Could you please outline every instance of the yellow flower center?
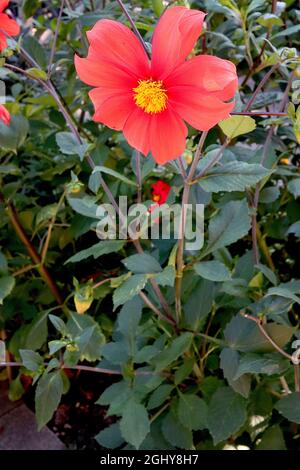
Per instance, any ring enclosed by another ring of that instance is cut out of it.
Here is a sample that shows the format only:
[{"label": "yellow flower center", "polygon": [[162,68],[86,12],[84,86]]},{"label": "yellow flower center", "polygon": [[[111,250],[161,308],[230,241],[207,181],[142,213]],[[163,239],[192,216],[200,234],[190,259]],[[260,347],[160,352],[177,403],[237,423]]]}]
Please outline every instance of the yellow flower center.
[{"label": "yellow flower center", "polygon": [[133,88],[134,96],[134,100],[137,106],[143,109],[147,113],[158,113],[166,109],[167,103],[167,94],[162,81],[155,81],[151,79],[146,80],[139,80],[137,87]]}]

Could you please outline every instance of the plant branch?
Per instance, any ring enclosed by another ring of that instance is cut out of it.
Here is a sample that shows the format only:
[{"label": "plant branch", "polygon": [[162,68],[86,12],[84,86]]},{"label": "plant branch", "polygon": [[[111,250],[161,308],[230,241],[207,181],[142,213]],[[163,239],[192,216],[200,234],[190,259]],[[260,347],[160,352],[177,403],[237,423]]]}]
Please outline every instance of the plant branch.
[{"label": "plant branch", "polygon": [[29,254],[39,273],[50,289],[58,304],[62,306],[64,301],[56,283],[47,268],[42,263],[41,257],[31,242],[26,233],[20,221],[16,210],[12,202],[6,201],[2,193],[0,193],[0,202],[6,205],[7,214],[12,225],[17,235]]},{"label": "plant branch", "polygon": [[201,135],[194,158],[187,176],[184,180],[184,184],[183,191],[181,211],[179,231],[178,238],[178,246],[176,260],[176,268],[175,291],[176,320],[178,324],[180,320],[181,314],[181,295],[182,281],[184,266],[184,262],[183,258],[184,248],[185,226],[186,220],[186,210],[189,198],[190,189],[190,185],[192,181],[198,165],[202,152],[203,148],[208,132],[206,131],[201,133]]},{"label": "plant branch", "polygon": [[53,43],[52,46],[50,56],[48,67],[48,76],[49,80],[52,72],[53,58],[54,60],[54,58],[56,47],[59,31],[60,26],[62,17],[63,10],[64,8],[65,0],[61,0],[61,4],[57,20],[57,23],[54,35]]},{"label": "plant branch", "polygon": [[277,345],[277,343],[272,339],[264,328],[263,324],[261,319],[255,317],[245,313],[246,312],[240,312],[240,313],[243,317],[252,321],[255,322],[263,335],[274,348],[275,349],[282,355],[287,358],[292,362],[293,360],[292,356],[287,353]]}]

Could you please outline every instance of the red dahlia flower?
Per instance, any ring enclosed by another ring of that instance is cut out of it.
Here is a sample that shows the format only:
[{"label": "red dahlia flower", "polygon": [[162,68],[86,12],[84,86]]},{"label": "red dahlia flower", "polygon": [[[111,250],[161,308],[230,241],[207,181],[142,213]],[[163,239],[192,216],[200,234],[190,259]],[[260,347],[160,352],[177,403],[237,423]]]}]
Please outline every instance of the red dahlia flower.
[{"label": "red dahlia flower", "polygon": [[157,182],[151,185],[152,195],[152,200],[160,205],[164,204],[166,201],[168,197],[171,187],[169,184],[161,180],[158,180]]},{"label": "red dahlia flower", "polygon": [[94,88],[89,94],[95,108],[94,121],[102,123],[113,129],[122,130],[126,139],[131,146],[146,155],[151,151],[154,158],[160,165],[180,156],[184,152],[187,129],[184,121],[202,131],[210,129],[220,121],[228,117],[235,103],[224,103],[233,97],[238,85],[235,66],[231,62],[207,55],[202,55],[186,60],[200,35],[205,13],[183,7],[172,7],[165,12],[159,21],[154,33],[152,43],[152,58],[150,62],[141,44],[133,32],[121,23],[110,20],[100,20],[87,34],[90,45],[87,58],[75,57],[76,70],[81,80]]},{"label": "red dahlia flower", "polygon": [[17,36],[20,32],[20,28],[16,21],[10,18],[7,14],[3,13],[4,9],[7,8],[8,4],[9,4],[9,0],[0,0],[0,52],[4,50],[7,47],[6,34],[9,36]]},{"label": "red dahlia flower", "polygon": [[2,120],[4,124],[8,126],[10,123],[10,114],[6,108],[2,105],[0,105],[0,120]]}]

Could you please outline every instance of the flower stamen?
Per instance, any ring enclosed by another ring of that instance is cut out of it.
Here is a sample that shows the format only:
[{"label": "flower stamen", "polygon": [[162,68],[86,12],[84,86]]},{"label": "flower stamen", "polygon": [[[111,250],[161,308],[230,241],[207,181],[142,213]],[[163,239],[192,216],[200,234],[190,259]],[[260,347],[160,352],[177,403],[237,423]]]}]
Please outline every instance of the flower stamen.
[{"label": "flower stamen", "polygon": [[141,108],[147,113],[153,114],[155,113],[159,113],[166,109],[167,105],[167,94],[162,81],[155,81],[151,79],[145,80],[139,80],[137,87],[133,88],[134,96],[134,100],[136,105]]}]

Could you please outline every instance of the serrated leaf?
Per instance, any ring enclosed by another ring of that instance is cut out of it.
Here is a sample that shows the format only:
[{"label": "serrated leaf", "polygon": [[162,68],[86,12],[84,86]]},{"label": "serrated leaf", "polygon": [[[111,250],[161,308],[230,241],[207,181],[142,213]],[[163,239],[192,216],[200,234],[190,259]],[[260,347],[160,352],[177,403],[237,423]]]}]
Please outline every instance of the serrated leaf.
[{"label": "serrated leaf", "polygon": [[143,306],[143,301],[137,296],[131,300],[126,302],[123,306],[118,316],[117,325],[117,329],[124,337],[128,346],[128,349],[132,357],[135,353],[135,339],[137,332],[138,326],[141,319],[142,310]]},{"label": "serrated leaf", "polygon": [[74,135],[70,132],[61,132],[56,134],[56,140],[57,144],[59,147],[61,152],[66,155],[78,155],[82,161],[84,158],[89,146],[87,143],[84,143],[80,144]]},{"label": "serrated leaf", "polygon": [[95,173],[99,172],[107,174],[111,176],[113,176],[121,181],[126,184],[136,187],[137,185],[137,183],[135,181],[131,180],[123,175],[114,170],[113,169],[102,166],[96,166],[93,171],[93,173]]},{"label": "serrated leaf", "polygon": [[262,436],[262,437],[255,450],[274,450],[278,451],[283,450],[287,450],[286,445],[284,439],[283,433],[279,425],[274,425],[266,430]]},{"label": "serrated leaf", "polygon": [[50,314],[49,317],[49,319],[53,325],[56,329],[58,331],[64,336],[65,336],[69,333],[68,332],[65,322],[60,318],[54,315]]},{"label": "serrated leaf", "polygon": [[191,450],[193,445],[193,439],[192,432],[181,424],[181,423],[171,410],[164,419],[162,425],[162,432],[165,438],[171,444],[176,447],[187,450]]},{"label": "serrated leaf", "polygon": [[115,291],[113,295],[114,310],[119,306],[123,304],[127,301],[130,300],[138,294],[145,286],[147,282],[148,278],[146,274],[135,274],[128,279],[119,287]]},{"label": "serrated leaf", "polygon": [[287,187],[288,191],[296,198],[300,196],[300,178],[294,178],[289,181]]},{"label": "serrated leaf", "polygon": [[210,220],[209,227],[209,237],[207,246],[201,254],[201,258],[202,258],[211,252],[231,244],[238,240],[247,234],[250,228],[251,224],[247,201],[244,199],[240,201],[230,201],[221,209],[219,213]]},{"label": "serrated leaf", "polygon": [[170,395],[171,392],[174,388],[174,386],[169,384],[164,384],[160,386],[152,393],[150,397],[147,408],[151,410],[158,407],[163,404]]},{"label": "serrated leaf", "polygon": [[224,348],[220,355],[220,366],[223,371],[224,377],[227,379],[228,383],[233,390],[241,395],[246,398],[248,398],[250,392],[251,382],[251,377],[248,375],[243,375],[236,379],[235,376],[238,369],[239,363],[239,353],[236,351],[229,348]]},{"label": "serrated leaf", "polygon": [[130,272],[131,271],[136,274],[158,273],[162,272],[162,268],[156,259],[152,256],[146,253],[140,254],[135,254],[128,257],[122,260],[122,262]]},{"label": "serrated leaf", "polygon": [[49,422],[58,406],[62,396],[64,388],[63,381],[61,375],[61,371],[51,372],[52,373],[45,374],[39,379],[36,390],[35,397],[35,401],[36,417],[38,424],[38,428],[39,430],[45,425]]},{"label": "serrated leaf", "polygon": [[43,364],[43,358],[37,353],[31,350],[25,350],[21,349],[19,352],[22,360],[23,365],[29,370],[33,371],[37,371]]},{"label": "serrated leaf", "polygon": [[29,74],[31,77],[36,78],[43,80],[47,80],[47,73],[41,69],[37,68],[30,68],[26,70],[27,74]]},{"label": "serrated leaf", "polygon": [[0,278],[0,305],[2,305],[4,300],[12,291],[15,285],[15,278],[12,276],[4,276]]},{"label": "serrated leaf", "polygon": [[201,178],[198,184],[204,190],[208,192],[219,192],[224,191],[228,192],[233,191],[244,191],[247,187],[251,187],[267,176],[268,176],[273,172],[258,164],[249,164],[245,162],[237,161],[233,161],[219,166],[215,166]]},{"label": "serrated leaf", "polygon": [[229,438],[230,436],[238,431],[247,419],[247,413],[246,409],[247,405],[247,401],[240,395],[236,393],[229,387],[220,387],[214,394],[210,402],[208,409],[208,429],[212,436],[215,445]]},{"label": "serrated leaf", "polygon": [[120,423],[120,428],[122,437],[129,443],[138,449],[150,430],[150,423],[147,412],[144,406],[135,402],[134,400],[130,400],[127,404],[124,410]]},{"label": "serrated leaf", "polygon": [[205,261],[198,263],[194,264],[194,269],[197,274],[206,279],[216,282],[221,282],[226,281],[231,279],[231,274],[228,268],[222,262],[215,260],[210,261]]},{"label": "serrated leaf", "polygon": [[247,373],[258,374],[258,373],[263,374],[269,375],[280,374],[289,367],[289,363],[284,359],[280,358],[276,355],[269,354],[261,355],[253,353],[248,353],[241,358],[237,369],[234,378],[235,380],[239,379],[242,375]]},{"label": "serrated leaf", "polygon": [[155,366],[155,372],[158,372],[162,370],[174,361],[176,361],[190,346],[191,342],[193,338],[193,334],[188,332],[184,332],[178,337],[174,339],[170,345],[164,350],[156,356],[154,357],[153,362]]},{"label": "serrated leaf", "polygon": [[181,394],[178,403],[178,417],[181,423],[187,428],[191,430],[199,430],[207,428],[207,405],[204,400],[195,395],[191,394]]},{"label": "serrated leaf", "polygon": [[27,136],[29,130],[29,126],[28,121],[24,116],[20,115],[12,115],[11,117],[10,126],[5,125],[0,119],[0,147],[6,149],[16,151],[24,142]]},{"label": "serrated leaf", "polygon": [[164,268],[162,272],[155,275],[155,279],[156,281],[159,285],[173,287],[174,285],[176,273],[174,266],[170,265]]},{"label": "serrated leaf", "polygon": [[88,258],[88,257],[92,256],[96,259],[103,255],[112,253],[120,251],[123,247],[126,241],[120,240],[103,240],[91,246],[91,247],[81,251],[69,258],[64,264],[71,262],[73,263],[81,261]]},{"label": "serrated leaf", "polygon": [[283,22],[281,18],[272,13],[266,13],[262,15],[257,19],[257,21],[258,23],[265,27],[269,28],[269,27],[277,25],[278,26],[282,26],[283,24]]},{"label": "serrated leaf", "polygon": [[251,132],[256,128],[256,124],[254,119],[248,116],[242,116],[238,115],[236,116],[232,116],[229,118],[218,123],[223,132],[228,138],[232,139],[238,136]]},{"label": "serrated leaf", "polygon": [[275,408],[286,418],[290,421],[296,423],[300,424],[300,392],[295,392],[285,396],[276,403]]},{"label": "serrated leaf", "polygon": [[[231,348],[243,352],[274,352],[274,348],[261,332],[255,323],[237,314],[226,326],[224,332],[225,338]],[[264,327],[266,331],[277,345],[278,345],[282,348],[291,338],[294,333],[294,328],[284,325],[277,324],[272,322],[273,323],[267,323]]]},{"label": "serrated leaf", "polygon": [[46,342],[48,333],[47,320],[49,311],[47,310],[38,313],[30,325],[28,331],[26,338],[26,348],[30,348],[34,350],[41,348]]},{"label": "serrated leaf", "polygon": [[95,436],[95,440],[102,446],[111,449],[115,449],[124,443],[124,440],[121,434],[120,427],[120,423],[118,422],[107,427],[101,431]]}]

